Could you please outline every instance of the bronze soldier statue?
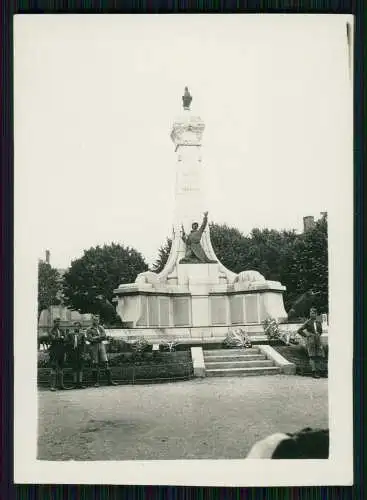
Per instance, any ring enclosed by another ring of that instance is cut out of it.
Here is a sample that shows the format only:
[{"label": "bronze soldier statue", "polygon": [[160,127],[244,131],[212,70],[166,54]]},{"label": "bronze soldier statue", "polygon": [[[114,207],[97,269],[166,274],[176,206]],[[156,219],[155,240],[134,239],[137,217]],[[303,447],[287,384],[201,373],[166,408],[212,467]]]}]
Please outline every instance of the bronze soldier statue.
[{"label": "bronze soldier statue", "polygon": [[107,337],[104,329],[102,325],[100,325],[99,318],[100,317],[94,316],[92,326],[88,329],[87,334],[87,340],[91,343],[91,348],[92,362],[93,368],[92,368],[94,380],[94,387],[99,387],[100,367],[102,366],[107,376],[108,385],[117,385],[112,379],[111,371],[108,365],[108,359],[105,346],[103,342]]},{"label": "bronze soldier statue", "polygon": [[192,229],[189,235],[186,235],[182,225],[182,238],[186,245],[186,253],[184,258],[180,260],[180,263],[214,263],[217,261],[210,260],[206,255],[204,250],[201,245],[201,238],[204,231],[207,225],[208,216],[208,212],[205,211],[203,221],[200,227],[196,221],[192,225]]},{"label": "bronze soldier statue", "polygon": [[192,101],[192,97],[188,89],[188,87],[185,87],[184,95],[182,96],[183,106],[184,110],[190,110],[190,106]]}]

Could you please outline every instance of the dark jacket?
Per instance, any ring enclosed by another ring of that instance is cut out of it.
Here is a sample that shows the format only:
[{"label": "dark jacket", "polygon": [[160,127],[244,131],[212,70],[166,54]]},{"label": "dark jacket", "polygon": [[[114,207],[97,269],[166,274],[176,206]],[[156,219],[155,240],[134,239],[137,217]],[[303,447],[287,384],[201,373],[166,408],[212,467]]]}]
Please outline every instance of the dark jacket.
[{"label": "dark jacket", "polygon": [[[303,336],[306,337],[309,335],[321,335],[322,333],[322,325],[321,321],[317,320],[309,319],[298,329],[298,333]],[[306,331],[306,334],[303,333]]]},{"label": "dark jacket", "polygon": [[324,357],[324,351],[321,342],[322,327],[322,323],[318,320],[308,319],[298,330],[298,334],[306,338],[306,347],[309,357]]},{"label": "dark jacket", "polygon": [[101,343],[104,340],[106,340],[106,333],[104,328],[102,325],[94,326],[92,325],[87,331],[87,340],[93,345]]},{"label": "dark jacket", "polygon": [[55,326],[53,326],[49,334],[50,344],[51,347],[62,346],[65,344],[65,334],[63,330],[59,327]]}]

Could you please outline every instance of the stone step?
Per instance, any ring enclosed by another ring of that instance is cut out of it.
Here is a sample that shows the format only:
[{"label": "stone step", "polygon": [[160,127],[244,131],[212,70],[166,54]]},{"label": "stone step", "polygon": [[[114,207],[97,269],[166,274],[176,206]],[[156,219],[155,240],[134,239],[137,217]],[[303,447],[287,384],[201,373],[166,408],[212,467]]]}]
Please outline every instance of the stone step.
[{"label": "stone step", "polygon": [[266,360],[261,360],[239,361],[235,360],[227,362],[206,362],[205,364],[206,370],[217,369],[241,368],[250,368],[254,367],[256,368],[269,367],[274,366],[273,361],[264,359]]},{"label": "stone step", "polygon": [[270,367],[264,367],[256,368],[258,367],[244,368],[238,368],[218,369],[214,369],[206,370],[206,377],[212,377],[216,376],[219,377],[245,376],[260,375],[274,375],[280,373],[280,369],[274,365]]},{"label": "stone step", "polygon": [[204,354],[204,359],[206,363],[216,362],[237,361],[242,361],[261,360],[265,360],[266,356],[262,354],[250,354],[252,353],[244,355],[239,355],[231,356],[227,355],[217,356],[218,355],[212,356],[205,356]]},{"label": "stone step", "polygon": [[244,355],[257,354],[259,353],[259,349],[254,347],[246,349],[221,349],[205,350],[203,351],[204,357],[217,356],[228,356]]}]

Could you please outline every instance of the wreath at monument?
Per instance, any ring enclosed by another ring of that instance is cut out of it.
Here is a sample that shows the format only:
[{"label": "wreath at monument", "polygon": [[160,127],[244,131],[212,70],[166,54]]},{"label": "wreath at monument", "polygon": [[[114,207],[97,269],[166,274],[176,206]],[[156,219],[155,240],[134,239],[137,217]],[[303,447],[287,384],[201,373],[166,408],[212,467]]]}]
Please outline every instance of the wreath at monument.
[{"label": "wreath at monument", "polygon": [[230,329],[227,334],[223,342],[223,345],[228,348],[251,348],[252,344],[251,340],[248,334],[244,330],[240,329],[235,329],[237,330]]},{"label": "wreath at monument", "polygon": [[263,321],[264,332],[266,336],[267,336],[269,340],[279,340],[288,345],[292,344],[297,346],[300,342],[299,341],[298,335],[296,331],[287,331],[282,329],[279,323],[276,319],[272,318],[268,318]]}]

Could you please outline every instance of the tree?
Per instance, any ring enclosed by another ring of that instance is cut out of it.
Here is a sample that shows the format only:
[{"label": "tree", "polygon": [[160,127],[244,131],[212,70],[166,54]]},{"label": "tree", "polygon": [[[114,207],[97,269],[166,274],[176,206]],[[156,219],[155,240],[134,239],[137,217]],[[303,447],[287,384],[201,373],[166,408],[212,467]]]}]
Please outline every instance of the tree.
[{"label": "tree", "polygon": [[301,294],[307,291],[312,291],[314,295],[313,304],[320,313],[328,313],[328,234],[327,219],[325,216],[317,221],[314,228],[299,236],[294,247],[292,267],[290,265],[290,273],[297,274],[298,276],[296,289],[297,293]]},{"label": "tree", "polygon": [[238,273],[248,268],[249,262],[249,257],[250,243],[246,237],[236,228],[230,227],[225,224],[219,225],[221,224],[210,223],[210,232],[212,245],[217,257],[227,268],[236,273]]},{"label": "tree", "polygon": [[[245,264],[244,256],[246,255],[247,243],[246,239],[240,231],[234,228],[229,227],[226,225],[220,225],[212,223],[210,227],[211,240],[217,256],[221,262],[235,272],[240,272]],[[167,238],[165,243],[158,249],[158,257],[152,267],[153,271],[158,273],[163,269],[168,259],[172,243],[171,239]]]},{"label": "tree", "polygon": [[[325,216],[316,223],[314,228],[299,236],[295,231],[262,229],[254,228],[247,237],[236,228],[230,227],[225,224],[210,223],[211,242],[218,258],[227,268],[236,273],[246,270],[255,270],[261,273],[267,280],[280,281],[287,289],[284,295],[285,306],[287,311],[303,296],[302,302],[304,306],[312,295],[312,303],[322,312],[328,312],[328,294],[327,221]],[[159,255],[153,267],[155,271],[163,269],[168,257],[171,246],[171,240],[167,238],[166,242],[159,250]]]},{"label": "tree", "polygon": [[51,306],[60,304],[62,296],[62,286],[61,277],[57,269],[51,267],[49,263],[40,260],[38,266],[38,321],[42,311],[50,308]]},{"label": "tree", "polygon": [[152,267],[152,270],[157,273],[160,273],[163,269],[168,259],[170,252],[172,244],[172,239],[171,239],[167,237],[165,244],[164,244],[159,248],[158,253],[158,257],[154,263]]},{"label": "tree", "polygon": [[132,248],[112,243],[111,245],[97,246],[85,251],[81,258],[73,261],[70,268],[64,275],[63,283],[64,301],[66,306],[83,314],[87,313],[98,314],[106,324],[120,323],[113,304],[113,290],[123,283],[130,283],[135,281],[137,274],[147,270],[148,266],[139,252]]}]

